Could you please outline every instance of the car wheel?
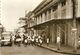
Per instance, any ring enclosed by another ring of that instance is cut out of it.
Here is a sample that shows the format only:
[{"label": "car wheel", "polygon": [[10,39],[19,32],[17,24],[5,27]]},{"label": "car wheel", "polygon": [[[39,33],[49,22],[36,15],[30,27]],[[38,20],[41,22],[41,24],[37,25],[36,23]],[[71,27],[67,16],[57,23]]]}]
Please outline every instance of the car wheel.
[{"label": "car wheel", "polygon": [[2,43],[0,46],[2,47],[3,45]]}]

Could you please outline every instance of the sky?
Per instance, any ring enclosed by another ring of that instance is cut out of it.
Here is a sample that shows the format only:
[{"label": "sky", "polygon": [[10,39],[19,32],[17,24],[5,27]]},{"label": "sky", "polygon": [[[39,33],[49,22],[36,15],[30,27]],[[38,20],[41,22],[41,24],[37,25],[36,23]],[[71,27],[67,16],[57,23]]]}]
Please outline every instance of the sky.
[{"label": "sky", "polygon": [[24,17],[25,15],[25,13],[26,9],[28,13],[28,11],[32,11],[35,7],[39,5],[42,0],[1,0],[1,14],[0,21],[5,28],[7,30],[11,31],[18,27],[18,24],[17,24],[19,20],[17,20],[21,17]]}]

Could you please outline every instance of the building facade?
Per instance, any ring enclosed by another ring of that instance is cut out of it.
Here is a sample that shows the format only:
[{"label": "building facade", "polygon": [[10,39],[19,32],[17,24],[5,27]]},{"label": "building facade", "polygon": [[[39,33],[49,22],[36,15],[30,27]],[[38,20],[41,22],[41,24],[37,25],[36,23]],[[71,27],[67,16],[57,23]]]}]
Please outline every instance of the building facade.
[{"label": "building facade", "polygon": [[[48,36],[50,39],[50,43],[57,43],[57,36],[60,36],[61,40],[61,44],[64,45],[73,46],[74,44],[74,38],[76,38],[72,35],[74,34],[73,29],[73,12],[74,14],[73,8],[73,4],[72,0],[44,0],[32,11],[33,13],[30,18],[32,21],[30,21],[28,28],[32,28],[34,30],[34,34],[37,35],[42,35],[45,40]],[[80,16],[80,1],[78,0],[76,0],[76,10],[75,8],[76,11],[75,16],[76,14],[75,20],[76,18],[76,23],[75,21],[76,27],[76,35],[77,33],[76,37],[77,41],[80,35],[80,18],[79,20]]]},{"label": "building facade", "polygon": [[2,36],[2,33],[4,32],[4,28],[2,24],[0,22],[0,40]]}]

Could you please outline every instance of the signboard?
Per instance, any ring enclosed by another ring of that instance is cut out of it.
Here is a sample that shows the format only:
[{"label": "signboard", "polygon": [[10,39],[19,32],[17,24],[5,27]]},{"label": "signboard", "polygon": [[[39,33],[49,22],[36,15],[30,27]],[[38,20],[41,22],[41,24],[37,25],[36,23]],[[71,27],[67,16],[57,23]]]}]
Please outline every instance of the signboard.
[{"label": "signboard", "polygon": [[77,28],[72,28],[72,31],[77,31]]}]

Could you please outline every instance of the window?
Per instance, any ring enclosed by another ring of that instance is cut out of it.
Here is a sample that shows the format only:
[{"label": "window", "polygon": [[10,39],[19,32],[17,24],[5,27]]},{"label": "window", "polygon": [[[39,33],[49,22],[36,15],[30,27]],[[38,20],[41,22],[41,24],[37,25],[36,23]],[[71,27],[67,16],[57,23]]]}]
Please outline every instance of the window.
[{"label": "window", "polygon": [[45,22],[47,19],[47,10],[45,13]]},{"label": "window", "polygon": [[57,10],[58,7],[56,6],[53,7],[53,12]]},{"label": "window", "polygon": [[62,6],[66,5],[66,0],[61,0],[61,2]]},{"label": "window", "polygon": [[51,19],[51,8],[49,11],[49,19]]},{"label": "window", "polygon": [[66,9],[63,9],[61,13],[61,17],[64,18],[66,17]]}]

